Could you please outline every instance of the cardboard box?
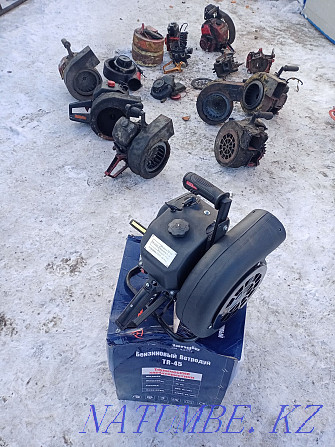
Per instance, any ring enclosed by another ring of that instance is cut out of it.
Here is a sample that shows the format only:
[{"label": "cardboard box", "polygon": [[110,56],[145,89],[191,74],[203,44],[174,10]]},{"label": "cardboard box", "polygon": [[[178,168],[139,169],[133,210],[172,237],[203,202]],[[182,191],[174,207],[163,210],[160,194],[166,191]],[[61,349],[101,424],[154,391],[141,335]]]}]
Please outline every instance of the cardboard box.
[{"label": "cardboard box", "polygon": [[[122,331],[118,330],[115,321],[132,298],[132,294],[125,285],[125,278],[128,271],[138,263],[141,237],[128,236],[110,317],[107,338],[107,349],[109,366],[114,378],[117,395],[119,399],[144,401],[148,402],[195,406],[220,404],[233,377],[242,353],[246,306],[235,314],[220,331],[205,339],[199,339],[195,342],[182,344],[172,339],[161,327],[153,317],[149,317],[140,328]],[[138,289],[144,284],[146,276],[142,274],[132,279],[133,285]]]}]

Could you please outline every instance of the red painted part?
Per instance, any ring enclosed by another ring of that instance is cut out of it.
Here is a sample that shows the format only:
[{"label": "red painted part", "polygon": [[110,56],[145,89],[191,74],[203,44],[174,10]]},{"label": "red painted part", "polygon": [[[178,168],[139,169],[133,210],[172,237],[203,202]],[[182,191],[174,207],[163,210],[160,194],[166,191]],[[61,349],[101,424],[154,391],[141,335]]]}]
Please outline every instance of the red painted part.
[{"label": "red painted part", "polygon": [[187,180],[186,183],[187,185],[196,190],[198,189],[193,183]]},{"label": "red painted part", "polygon": [[335,120],[335,107],[329,111],[329,114],[332,119]]},{"label": "red painted part", "polygon": [[181,99],[181,95],[179,94],[178,94],[174,96],[170,96],[171,99],[174,100],[180,100]]},{"label": "red painted part", "polygon": [[202,31],[202,35],[211,35],[211,31],[209,25],[205,24],[202,26],[201,33]]},{"label": "red painted part", "polygon": [[108,87],[115,87],[115,82],[110,80],[109,79],[107,83]]}]

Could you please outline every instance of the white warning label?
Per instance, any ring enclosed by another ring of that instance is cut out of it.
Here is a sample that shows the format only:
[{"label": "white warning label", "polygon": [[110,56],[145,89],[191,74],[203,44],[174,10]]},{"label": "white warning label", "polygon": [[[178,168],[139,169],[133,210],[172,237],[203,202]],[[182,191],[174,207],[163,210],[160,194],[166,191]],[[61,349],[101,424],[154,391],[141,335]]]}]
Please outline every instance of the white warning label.
[{"label": "white warning label", "polygon": [[157,237],[152,234],[150,238],[144,247],[147,251],[166,267],[168,268],[176,256],[178,254],[166,244]]},{"label": "white warning label", "polygon": [[171,370],[162,368],[154,367],[150,367],[146,368],[142,368],[142,375],[151,375],[155,376],[155,375],[172,377],[182,379],[194,380],[199,381],[201,382],[202,378],[202,374],[192,372],[177,370]]}]

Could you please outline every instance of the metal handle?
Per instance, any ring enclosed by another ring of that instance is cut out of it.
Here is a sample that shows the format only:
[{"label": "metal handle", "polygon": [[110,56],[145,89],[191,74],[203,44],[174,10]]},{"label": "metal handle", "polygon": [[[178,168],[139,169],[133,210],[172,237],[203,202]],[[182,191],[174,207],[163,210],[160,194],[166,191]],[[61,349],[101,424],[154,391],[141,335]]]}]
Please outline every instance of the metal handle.
[{"label": "metal handle", "polygon": [[83,101],[69,104],[69,119],[73,121],[83,122],[86,123],[90,123],[90,113],[73,113],[73,109],[81,108],[85,108],[88,109],[92,107],[92,101],[88,100],[90,101]]},{"label": "metal handle", "polygon": [[295,65],[286,65],[282,67],[283,69],[283,71],[293,71],[291,72],[299,71],[299,66]]},{"label": "metal handle", "polygon": [[291,72],[299,71],[299,66],[295,65],[285,65],[283,66],[282,66],[276,75],[276,76],[280,77],[283,71],[293,71]]},{"label": "metal handle", "polygon": [[225,193],[217,187],[212,184],[200,176],[192,172],[190,172],[184,175],[183,182],[183,186],[188,190],[195,194],[199,194],[210,202],[214,205],[216,209],[219,209],[222,199],[229,197],[229,193]]},{"label": "metal handle", "polygon": [[64,46],[68,52],[68,55],[71,57],[75,56],[74,55],[74,54],[71,49],[71,43],[64,38],[62,39],[61,40],[61,41]]}]

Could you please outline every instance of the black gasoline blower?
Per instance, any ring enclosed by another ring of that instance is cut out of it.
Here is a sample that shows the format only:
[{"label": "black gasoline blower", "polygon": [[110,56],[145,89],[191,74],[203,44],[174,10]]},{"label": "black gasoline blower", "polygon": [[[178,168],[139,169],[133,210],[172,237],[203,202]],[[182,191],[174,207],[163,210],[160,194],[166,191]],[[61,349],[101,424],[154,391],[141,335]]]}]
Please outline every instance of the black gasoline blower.
[{"label": "black gasoline blower", "polygon": [[102,83],[102,79],[99,73],[95,68],[100,62],[89,46],[87,46],[79,52],[73,52],[71,49],[71,43],[64,38],[61,41],[68,52],[67,56],[63,57],[58,66],[59,72],[70,94],[75,98],[79,100],[86,100],[91,98],[95,89]]},{"label": "black gasoline blower", "polygon": [[[116,123],[120,118],[126,116],[126,105],[140,104],[142,99],[138,96],[130,95],[126,83],[119,84],[114,81],[109,80],[97,86],[92,95],[92,99],[69,104],[69,116],[70,120],[89,124],[95,133],[102,138],[109,140],[113,140],[113,130]],[[78,109],[86,109],[86,112],[78,111]]]},{"label": "black gasoline blower", "polygon": [[[169,138],[174,135],[174,131],[172,119],[161,114],[149,124],[146,123],[145,116],[143,109],[143,103],[125,105],[126,116],[119,119],[116,123],[113,129],[112,136],[114,140],[114,147],[116,154],[112,162],[105,172],[105,175],[114,178],[123,172],[128,167],[135,173],[146,179],[152,178],[159,174],[165,166],[170,156],[170,146],[168,142]],[[123,167],[116,172],[115,169],[120,162],[123,162]],[[140,118],[140,122],[134,122],[129,118]]]},{"label": "black gasoline blower", "polygon": [[[152,313],[167,333],[180,342],[193,341],[197,338],[205,338],[219,330],[232,315],[244,306],[263,280],[266,270],[265,258],[283,242],[286,236],[284,227],[276,217],[264,210],[254,210],[228,232],[229,222],[228,214],[231,203],[229,193],[225,193],[201,177],[193,173],[187,173],[183,179],[183,185],[189,192],[164,204],[147,229],[134,221],[133,226],[143,233],[140,251],[141,255],[139,265],[128,273],[126,283],[135,295],[116,321],[117,326],[122,330],[138,327]],[[141,269],[148,274],[146,282],[139,291],[135,291],[130,280]],[[174,330],[168,325],[163,316],[173,304],[175,313]],[[208,200],[213,206],[202,200],[199,195]]]}]

